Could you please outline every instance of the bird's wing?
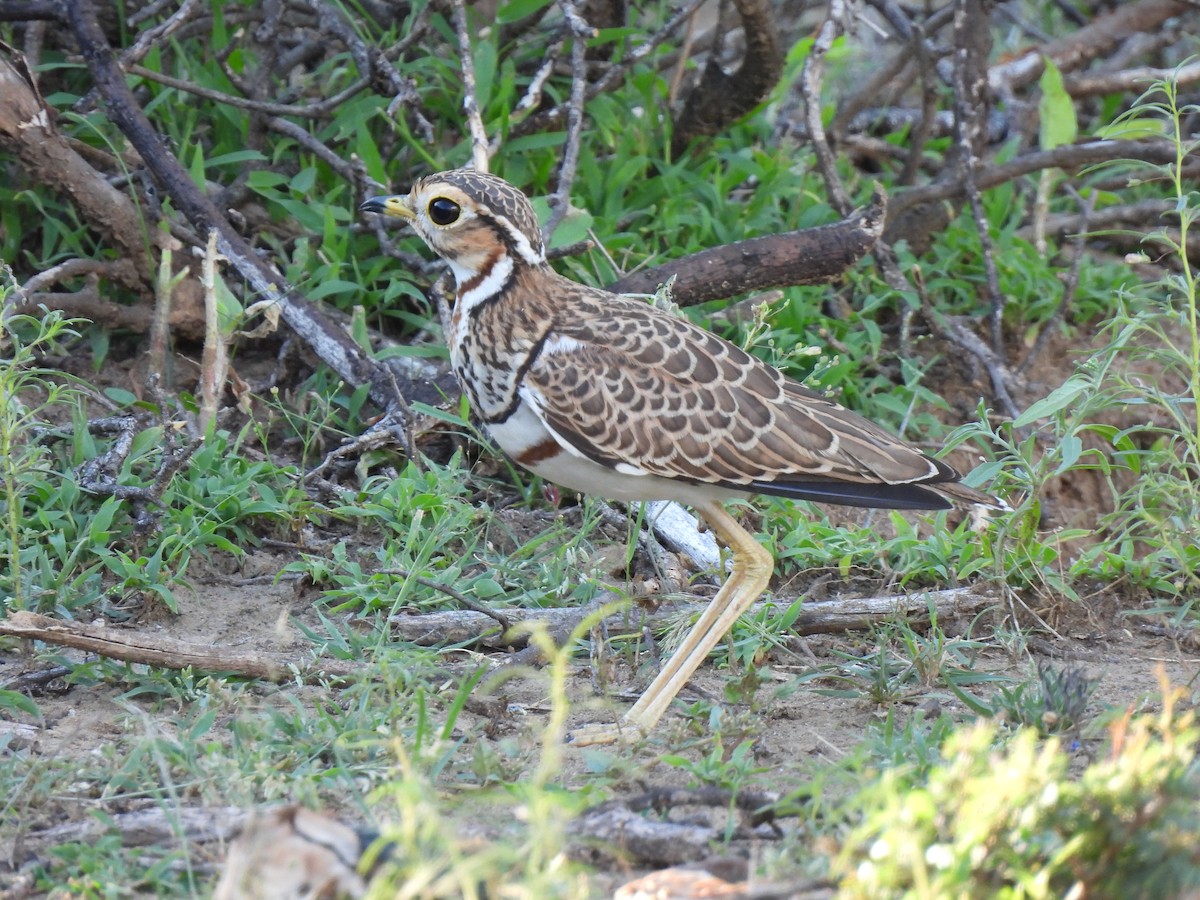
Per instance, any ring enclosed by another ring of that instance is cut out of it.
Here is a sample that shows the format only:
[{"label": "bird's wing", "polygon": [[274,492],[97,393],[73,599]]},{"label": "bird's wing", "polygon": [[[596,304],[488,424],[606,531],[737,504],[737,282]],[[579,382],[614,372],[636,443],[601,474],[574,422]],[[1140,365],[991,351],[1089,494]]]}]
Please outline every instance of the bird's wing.
[{"label": "bird's wing", "polygon": [[940,495],[918,485],[956,481],[957,473],[840,405],[800,386],[730,343],[678,317],[668,315],[636,301],[607,297],[558,320],[525,374],[523,396],[557,438],[590,459],[630,476],[651,475],[730,488],[852,505],[909,508],[943,508],[949,505]]}]

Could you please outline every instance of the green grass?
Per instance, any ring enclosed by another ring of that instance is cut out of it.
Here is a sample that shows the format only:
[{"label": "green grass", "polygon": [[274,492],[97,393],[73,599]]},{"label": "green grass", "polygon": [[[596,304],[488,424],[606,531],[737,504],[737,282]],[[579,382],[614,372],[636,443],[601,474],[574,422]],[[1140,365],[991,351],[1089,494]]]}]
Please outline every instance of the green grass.
[{"label": "green grass", "polygon": [[[852,309],[837,319],[824,314],[830,288],[790,288],[760,319],[724,332],[794,375],[903,433],[987,456],[973,483],[996,486],[1017,509],[985,531],[885,513],[838,528],[806,505],[757,500],[745,517],[776,550],[780,583],[797,585],[739,625],[714,657],[721,689],[679,705],[682,713],[636,751],[592,750],[564,769],[566,685],[589,634],[576,634],[542,672],[488,678],[474,649],[410,647],[393,639],[389,616],[457,608],[441,583],[481,603],[538,608],[585,604],[610,585],[592,571],[596,552],[634,541],[602,520],[597,504],[552,495],[497,454],[461,408],[427,412],[429,454],[407,461],[388,448],[373,451],[319,485],[303,477],[372,413],[364,396],[321,369],[251,400],[250,413],[193,436],[194,398],[178,386],[167,408],[67,377],[43,358],[92,351],[98,368],[117,354],[121,339],[53,314],[6,320],[0,348],[0,596],[7,609],[122,622],[157,605],[193,616],[182,589],[269,546],[289,555],[277,568],[298,590],[291,612],[303,646],[362,666],[347,683],[261,685],[199,672],[148,669],[36,647],[39,659],[67,663],[75,696],[107,698],[116,735],[99,752],[59,755],[7,739],[0,747],[0,836],[92,810],[102,816],[143,803],[164,807],[301,801],[380,828],[400,849],[379,892],[423,884],[429,895],[589,897],[588,875],[565,855],[567,825],[584,807],[656,780],[782,793],[779,809],[795,826],[759,859],[764,877],[837,877],[846,895],[1052,896],[1078,880],[1111,897],[1194,887],[1195,724],[1166,685],[1161,716],[1114,715],[1075,667],[1033,667],[1018,648],[1041,625],[1018,607],[1078,617],[1099,585],[1123,592],[1125,612],[1193,630],[1197,614],[1200,353],[1195,274],[1179,249],[1199,206],[1176,165],[1161,172],[1180,212],[1175,272],[1142,285],[1120,264],[1088,262],[1062,334],[1101,337],[1065,383],[1047,389],[1014,423],[998,423],[981,407],[964,426],[918,360],[894,360],[896,321],[912,306],[863,265],[840,286]],[[651,58],[634,67],[624,88],[591,101],[573,202],[580,210],[555,237],[569,243],[589,226],[605,250],[557,263],[572,277],[591,283],[737,238],[827,223],[835,218],[805,151],[778,138],[774,124],[786,92],[688,157],[672,159],[662,120],[666,86]],[[198,181],[228,186],[245,165],[256,240],[304,292],[398,338],[439,330],[425,292],[430,278],[382,255],[373,231],[358,226],[354,191],[334,168],[287,138],[250,150],[244,113],[139,79],[148,113]],[[403,189],[415,174],[467,159],[454,54],[423,51],[395,62],[421,85],[424,110],[437,112],[432,142],[370,91],[312,123],[313,133],[384,184]],[[818,575],[834,589],[915,590],[985,582],[1004,593],[995,615],[960,628],[895,620],[827,648],[823,666],[801,661],[786,640]],[[196,849],[179,842],[133,857],[112,835],[53,848],[35,870],[39,888],[80,896],[202,896],[211,884]],[[1007,185],[984,195],[1010,335],[1027,345],[1053,314],[1068,265],[1040,254],[1016,232],[1027,213],[1025,186]],[[0,259],[7,261],[4,289],[67,258],[109,255],[64,199],[0,183]],[[926,255],[900,254],[943,315],[984,315],[979,239],[966,215],[949,224]],[[112,450],[115,438],[87,431],[88,418],[121,413],[142,417],[115,478],[130,489],[152,485],[171,435],[199,444],[159,497],[148,529],[127,500],[84,490],[78,470]],[[843,755],[793,757],[767,734],[776,707],[810,698],[844,701],[873,718]],[[515,106],[545,48],[537,34],[505,45],[495,27],[474,48],[487,133],[508,136]],[[216,7],[210,30],[156,49],[143,63],[222,92],[233,89],[212,48],[229,45],[250,2]],[[63,131],[98,149],[124,145],[104,116],[68,111],[91,85],[78,64],[49,49],[43,67]],[[1085,470],[1096,474],[1115,510],[1084,528],[1051,532],[1042,525],[1044,487]],[[552,189],[562,132],[503,139],[493,168],[536,195]],[[288,85],[299,102],[331,96],[359,75],[351,57],[331,54]],[[44,726],[60,698],[0,689],[0,717]],[[467,700],[511,691],[535,714],[493,727]],[[1176,126],[1190,112],[1171,88],[1148,96],[1132,114]],[[227,60],[234,74],[255,72],[263,49],[245,43]],[[621,639],[610,665],[649,666],[638,640]],[[445,50],[452,42],[448,23],[435,11],[426,44]],[[410,22],[387,31],[365,27],[364,39],[384,47],[401,40]],[[843,163],[852,195],[865,202],[873,180]],[[1144,409],[1142,426],[1113,425],[1110,411]],[[616,590],[636,594],[637,566],[616,576]],[[555,75],[546,91],[557,102],[570,86]],[[594,42],[623,52],[618,33],[604,33]],[[502,19],[532,4],[502,4]],[[485,821],[485,841],[463,835]]]}]

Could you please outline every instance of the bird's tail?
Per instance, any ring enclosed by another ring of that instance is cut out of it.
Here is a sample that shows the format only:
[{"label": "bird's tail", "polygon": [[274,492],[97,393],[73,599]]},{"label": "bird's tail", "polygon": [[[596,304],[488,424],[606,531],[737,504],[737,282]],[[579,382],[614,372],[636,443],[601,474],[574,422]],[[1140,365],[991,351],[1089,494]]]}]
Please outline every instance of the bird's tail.
[{"label": "bird's tail", "polygon": [[955,503],[975,505],[991,512],[1012,512],[1012,507],[1003,500],[957,482],[941,482],[941,483],[921,485],[936,491]]}]

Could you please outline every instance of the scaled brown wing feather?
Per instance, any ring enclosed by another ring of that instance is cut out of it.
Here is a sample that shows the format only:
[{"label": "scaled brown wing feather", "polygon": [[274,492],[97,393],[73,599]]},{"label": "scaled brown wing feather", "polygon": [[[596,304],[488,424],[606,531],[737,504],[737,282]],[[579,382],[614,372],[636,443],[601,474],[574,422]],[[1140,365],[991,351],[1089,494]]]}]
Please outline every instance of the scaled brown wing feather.
[{"label": "scaled brown wing feather", "polygon": [[687,321],[658,312],[642,303],[601,294],[591,307],[573,304],[569,320],[559,320],[525,377],[535,405],[553,431],[586,456],[611,467],[753,491],[793,482],[903,485],[957,479],[954,470],[922,454],[861,417],[791,381],[733,345]]}]

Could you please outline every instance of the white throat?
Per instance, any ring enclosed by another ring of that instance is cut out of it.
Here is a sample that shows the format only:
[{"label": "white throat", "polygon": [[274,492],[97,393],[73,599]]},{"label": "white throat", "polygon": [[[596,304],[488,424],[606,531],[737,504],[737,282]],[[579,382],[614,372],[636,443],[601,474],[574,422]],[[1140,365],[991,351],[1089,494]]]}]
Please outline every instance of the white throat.
[{"label": "white throat", "polygon": [[456,306],[462,315],[466,315],[475,307],[499,293],[511,277],[514,269],[514,263],[511,257],[503,253],[484,271],[478,272],[460,265],[453,261],[448,261],[456,280],[459,292]]}]

